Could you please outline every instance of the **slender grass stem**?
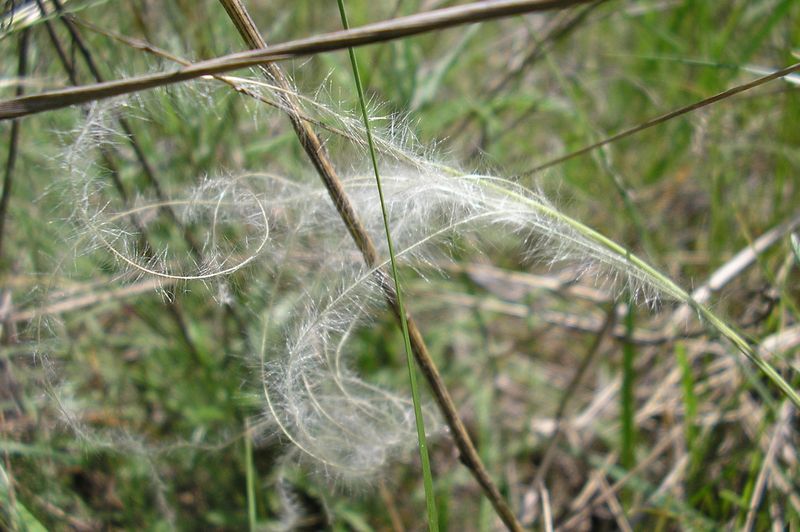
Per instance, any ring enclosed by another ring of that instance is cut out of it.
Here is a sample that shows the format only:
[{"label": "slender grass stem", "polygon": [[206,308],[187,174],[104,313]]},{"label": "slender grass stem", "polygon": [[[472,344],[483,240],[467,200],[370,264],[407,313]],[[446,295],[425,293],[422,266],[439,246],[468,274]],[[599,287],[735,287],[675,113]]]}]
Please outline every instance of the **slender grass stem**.
[{"label": "slender grass stem", "polygon": [[253,454],[250,423],[246,419],[245,426],[245,433],[244,437],[245,453],[246,481],[246,489],[248,513],[248,520],[249,530],[252,532],[256,530],[257,517],[255,493],[255,468],[253,460]]},{"label": "slender grass stem", "polygon": [[490,182],[484,182],[483,185],[491,189],[508,195],[529,205],[536,210],[568,225],[585,237],[599,244],[628,262],[632,268],[643,275],[653,284],[665,293],[688,305],[715,330],[727,339],[759,369],[771,382],[777,386],[796,407],[800,408],[800,396],[797,392],[745,339],[723,320],[708,308],[694,300],[691,295],[666,276],[619,244],[580,222],[548,206],[507,188]]},{"label": "slender grass stem", "polygon": [[522,173],[522,176],[532,175],[548,168],[555,166],[604,146],[625,138],[675,118],[723,100],[773,80],[788,76],[800,70],[800,63],[795,63],[782,69],[771,72],[750,82],[738,85],[711,96],[647,120],[637,125],[622,131],[611,136],[540,164]]},{"label": "slender grass stem", "polygon": [[622,415],[621,424],[621,440],[620,463],[625,469],[630,470],[635,466],[635,412],[636,408],[635,401],[635,377],[634,360],[636,355],[634,346],[631,340],[634,329],[634,300],[633,295],[629,293],[627,313],[625,319],[625,332],[626,336],[623,346],[623,376],[621,390],[621,411]]},{"label": "slender grass stem", "polygon": [[[433,488],[433,484],[422,412],[410,337],[394,250],[377,160],[365,99],[356,57],[353,48],[348,49],[353,75],[363,119],[373,169],[377,187],[390,259],[391,270],[394,284],[403,337],[415,416],[419,450],[422,466],[429,530],[438,531],[438,518]],[[337,0],[344,30],[349,30],[349,24],[343,0]]]}]

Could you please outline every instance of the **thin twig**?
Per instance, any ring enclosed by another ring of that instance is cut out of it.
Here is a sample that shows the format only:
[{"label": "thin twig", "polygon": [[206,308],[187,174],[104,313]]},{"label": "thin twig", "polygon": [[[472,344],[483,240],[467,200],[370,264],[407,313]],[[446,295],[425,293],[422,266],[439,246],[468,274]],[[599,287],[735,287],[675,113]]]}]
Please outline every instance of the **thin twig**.
[{"label": "thin twig", "polygon": [[800,70],[800,63],[796,63],[746,83],[731,88],[701,100],[666,113],[645,121],[635,126],[599,141],[564,155],[557,157],[523,172],[522,176],[533,174],[575,158],[601,147],[612,143],[675,118],[702,108],[731,97],[769,82],[786,76]]},{"label": "thin twig", "polygon": [[395,503],[393,495],[387,488],[383,480],[379,480],[378,487],[380,496],[384,504],[391,523],[392,532],[405,532],[405,528]]},{"label": "thin twig", "polygon": [[86,86],[52,91],[33,96],[0,101],[0,120],[14,118],[145,90],[202,77],[309,55],[403,38],[445,28],[527,13],[539,12],[586,3],[591,0],[496,0],[478,2],[431,11],[367,25],[350,30],[335,32],[293,41],[265,49],[261,48],[206,60],[178,70],[134,77]]},{"label": "thin twig", "polygon": [[43,20],[46,31],[63,67],[67,73],[68,78],[71,84],[77,86],[79,84],[73,64],[71,64],[64,49],[59,40],[56,34],[52,24],[49,18],[45,17],[45,5],[42,0],[35,0],[43,16]]},{"label": "thin twig", "polygon": [[543,523],[545,532],[553,532],[553,521],[551,504],[548,490],[544,485],[540,483],[537,489],[539,490],[542,505]]},{"label": "thin twig", "polygon": [[627,518],[620,502],[616,495],[613,493],[609,493],[611,489],[605,477],[601,477],[599,481],[599,488],[601,492],[606,499],[606,504],[614,517],[618,527],[621,532],[634,532]]},{"label": "thin twig", "polygon": [[136,284],[116,289],[84,294],[51,303],[41,307],[11,311],[6,319],[11,323],[18,323],[48,316],[66,313],[86,308],[104,302],[114,301],[147,293],[151,293],[155,290],[162,289],[175,282],[169,279],[149,279]]}]

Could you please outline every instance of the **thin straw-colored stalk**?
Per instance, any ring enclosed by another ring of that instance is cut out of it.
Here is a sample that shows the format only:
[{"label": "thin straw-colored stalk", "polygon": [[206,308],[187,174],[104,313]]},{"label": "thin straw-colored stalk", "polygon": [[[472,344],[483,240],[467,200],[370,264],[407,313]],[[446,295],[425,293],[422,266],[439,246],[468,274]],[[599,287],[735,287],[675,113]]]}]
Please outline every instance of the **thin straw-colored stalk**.
[{"label": "thin straw-colored stalk", "polygon": [[[438,519],[423,417],[408,326],[393,244],[376,155],[363,88],[354,49],[349,47],[348,52],[365,129],[370,156],[380,203],[391,268],[404,343],[417,431],[419,453],[421,459],[429,530],[438,531]],[[343,0],[337,0],[344,30],[350,29]]]},{"label": "thin straw-colored stalk", "polygon": [[580,156],[599,148],[623,139],[672,119],[697,110],[751,89],[770,81],[784,77],[800,70],[800,63],[795,63],[784,68],[777,70],[744,84],[739,85],[690,104],[649,119],[637,125],[619,132],[611,136],[540,164],[522,173],[523,176],[533,174]]},{"label": "thin straw-colored stalk", "polygon": [[477,2],[401,17],[348,30],[324,34],[264,48],[218,57],[175,70],[85,86],[52,91],[32,96],[0,101],[0,120],[13,118],[131,93],[216,74],[324,52],[398,39],[455,26],[523,14],[562,8],[589,2],[591,0],[496,0]]}]

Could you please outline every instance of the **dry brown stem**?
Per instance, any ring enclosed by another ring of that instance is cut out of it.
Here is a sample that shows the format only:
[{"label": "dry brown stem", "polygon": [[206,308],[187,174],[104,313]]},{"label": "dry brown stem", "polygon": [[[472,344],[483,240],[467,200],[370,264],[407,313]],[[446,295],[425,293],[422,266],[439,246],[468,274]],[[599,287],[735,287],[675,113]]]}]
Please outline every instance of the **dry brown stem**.
[{"label": "dry brown stem", "polygon": [[14,118],[113,97],[244,68],[252,67],[297,57],[402,38],[449,27],[527,13],[543,11],[585,3],[590,0],[498,0],[477,2],[394,19],[367,25],[358,28],[311,37],[273,46],[268,49],[262,48],[215,58],[171,71],[52,91],[36,95],[0,101],[0,120]]}]

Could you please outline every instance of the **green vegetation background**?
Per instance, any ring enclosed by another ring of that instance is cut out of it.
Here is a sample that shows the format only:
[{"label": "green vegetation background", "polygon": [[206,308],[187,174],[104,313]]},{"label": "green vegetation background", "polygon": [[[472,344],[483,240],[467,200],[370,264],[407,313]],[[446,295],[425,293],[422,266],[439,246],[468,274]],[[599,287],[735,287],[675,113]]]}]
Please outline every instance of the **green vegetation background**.
[{"label": "green vegetation background", "polygon": [[[3,326],[0,523],[17,529],[243,529],[249,526],[248,502],[253,503],[258,527],[279,527],[291,499],[317,528],[323,520],[336,530],[392,529],[398,520],[411,530],[424,526],[424,498],[416,456],[405,456],[369,484],[340,485],[280,459],[289,442],[277,436],[246,446],[244,431],[263,413],[250,360],[248,310],[237,321],[217,301],[215,289],[190,283],[171,294],[185,321],[181,332],[164,294],[152,292],[110,299],[49,318]],[[754,69],[775,69],[795,62],[800,40],[800,4],[792,1],[607,1],[590,9],[507,19],[359,49],[365,87],[380,115],[403,114],[420,142],[463,168],[519,175],[551,158],[759,75]],[[541,187],[578,219],[643,255],[687,288],[697,285],[760,234],[796,215],[800,197],[800,87],[782,79],[521,180]],[[594,470],[602,467],[608,483],[627,478],[618,501],[636,530],[742,527],[778,418],[754,378],[728,386],[714,375],[715,349],[688,364],[683,341],[623,351],[623,342],[608,341],[573,395],[567,415],[580,413],[607,381],[625,371],[632,389],[576,436],[562,443],[547,482],[555,517],[563,520]],[[607,312],[605,307],[551,294],[504,295],[463,272],[427,281],[406,270],[407,307],[415,315],[483,457],[512,505],[521,506],[548,443],[535,421],[552,418],[570,380],[595,336],[544,323],[534,308],[584,315]],[[63,171],[55,161],[83,112],[71,109],[24,119],[2,246],[2,291],[15,310],[30,309],[73,294],[102,292],[121,266],[108,259],[65,251],[78,229],[66,221],[72,208],[51,191]],[[255,170],[305,176],[314,175],[286,119],[231,91],[173,88],[147,96],[152,115],[135,117],[134,131],[164,187],[190,186],[206,174]],[[111,31],[146,40],[190,60],[239,51],[241,41],[222,8],[212,0],[139,1],[95,2],[75,15]],[[783,239],[712,302],[755,341],[780,332],[797,323],[797,273],[788,239]],[[431,438],[434,479],[443,530],[489,530],[498,525],[469,474],[459,465],[446,435]],[[246,2],[269,43],[340,29],[335,1]],[[388,312],[353,341],[358,369],[369,380],[407,390],[402,341]],[[285,65],[303,94],[357,109],[347,53],[338,51]],[[86,29],[80,30],[105,79],[113,79],[170,65]],[[767,529],[779,507],[782,518],[798,527],[797,462],[783,458],[779,465],[789,486],[769,483],[755,519],[756,529]],[[43,24],[30,28],[30,92],[68,83]],[[553,275],[546,265],[530,263],[515,243],[499,238],[492,253],[472,254],[468,242],[457,249],[457,265],[487,264],[507,270]],[[451,3],[347,1],[352,26]],[[73,426],[66,424],[48,387],[49,373],[87,408]],[[642,410],[668,368],[682,368],[682,379],[656,416]],[[122,146],[116,164],[130,193],[149,187],[130,149]],[[15,77],[18,31],[0,41],[1,77]],[[648,328],[672,309],[668,306],[636,309],[633,327]],[[586,523],[613,530],[621,521],[601,504]],[[235,273],[231,282],[233,303],[259,273],[247,270]],[[675,425],[686,429],[672,452],[651,453]],[[654,494],[683,455],[679,490]],[[334,158],[344,172],[367,165],[349,153]],[[77,57],[65,29],[54,20],[53,27],[73,58]],[[1,123],[0,153],[7,154],[10,123]],[[500,303],[531,309],[528,317],[511,316]],[[658,350],[646,368],[635,363],[644,350]],[[81,425],[114,438],[81,438]],[[88,83],[91,76],[77,58],[79,82]],[[643,461],[650,461],[628,478],[626,472]],[[2,99],[13,97],[13,87],[3,86]],[[164,227],[165,242],[176,236]]]}]

